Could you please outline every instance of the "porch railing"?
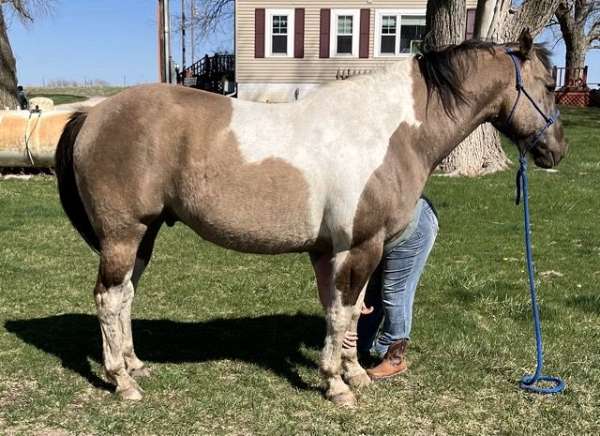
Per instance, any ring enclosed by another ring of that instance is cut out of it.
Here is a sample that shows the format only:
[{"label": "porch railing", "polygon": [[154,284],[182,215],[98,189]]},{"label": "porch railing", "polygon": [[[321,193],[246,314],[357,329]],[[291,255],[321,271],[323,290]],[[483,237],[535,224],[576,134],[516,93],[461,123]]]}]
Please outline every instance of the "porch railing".
[{"label": "porch railing", "polygon": [[565,88],[574,90],[577,89],[583,90],[588,89],[587,77],[588,73],[588,66],[572,68],[560,67],[555,66],[553,70],[553,75],[556,81],[557,89],[561,89]]},{"label": "porch railing", "polygon": [[235,74],[235,55],[217,55],[211,56],[206,55],[202,58],[179,73],[178,82],[187,86],[197,87],[203,89],[219,92],[216,88],[218,82],[222,82],[223,77],[233,82]]},{"label": "porch railing", "polygon": [[336,80],[345,80],[353,76],[360,75],[369,74],[373,72],[373,70],[361,69],[352,69],[349,68],[345,69],[338,69],[336,73]]}]

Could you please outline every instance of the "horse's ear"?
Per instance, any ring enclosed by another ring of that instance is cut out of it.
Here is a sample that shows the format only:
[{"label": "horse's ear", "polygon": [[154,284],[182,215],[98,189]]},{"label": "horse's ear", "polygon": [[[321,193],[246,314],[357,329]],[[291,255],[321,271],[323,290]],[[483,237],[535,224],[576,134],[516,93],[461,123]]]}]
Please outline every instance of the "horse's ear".
[{"label": "horse's ear", "polygon": [[530,57],[533,46],[533,39],[530,32],[528,28],[525,28],[521,33],[519,39],[519,50],[524,59],[529,59]]}]

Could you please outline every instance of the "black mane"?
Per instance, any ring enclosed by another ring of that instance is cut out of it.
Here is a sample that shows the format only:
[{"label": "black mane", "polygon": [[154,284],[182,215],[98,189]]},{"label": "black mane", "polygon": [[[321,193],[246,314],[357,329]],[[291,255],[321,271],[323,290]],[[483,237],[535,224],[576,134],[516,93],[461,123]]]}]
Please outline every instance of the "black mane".
[{"label": "black mane", "polygon": [[[439,50],[434,50],[424,47],[422,52],[418,57],[420,70],[426,84],[428,92],[428,103],[433,95],[437,94],[444,109],[450,118],[454,118],[454,112],[457,105],[466,103],[467,99],[462,84],[468,77],[468,72],[470,64],[475,61],[479,50],[483,50],[494,53],[497,48],[509,47],[512,45],[503,45],[477,40],[468,40],[460,44],[447,46]],[[537,56],[548,70],[553,66],[550,60],[551,52],[543,45],[535,44],[534,49]]]}]

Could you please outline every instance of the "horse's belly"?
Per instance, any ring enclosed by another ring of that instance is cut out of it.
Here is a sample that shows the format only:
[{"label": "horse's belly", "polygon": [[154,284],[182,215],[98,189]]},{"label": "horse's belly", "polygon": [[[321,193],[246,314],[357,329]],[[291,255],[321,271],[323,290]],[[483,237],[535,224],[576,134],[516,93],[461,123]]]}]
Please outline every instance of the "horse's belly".
[{"label": "horse's belly", "polygon": [[[317,237],[292,225],[288,226],[286,220],[278,219],[275,224],[272,220],[269,224],[269,218],[263,215],[249,216],[238,216],[239,221],[229,217],[216,216],[209,214],[199,218],[185,219],[184,222],[203,238],[220,246],[242,252],[265,254],[275,254],[302,251],[309,251],[315,244]],[[265,218],[263,223],[258,222],[260,218]]]},{"label": "horse's belly", "polygon": [[189,179],[184,183],[173,210],[180,219],[205,239],[227,248],[247,252],[269,254],[308,250],[312,247],[319,236],[320,223],[315,223],[315,213],[309,199],[308,187],[304,180],[287,174],[277,178],[261,177],[247,179],[238,177],[219,178],[219,184],[196,178]]}]

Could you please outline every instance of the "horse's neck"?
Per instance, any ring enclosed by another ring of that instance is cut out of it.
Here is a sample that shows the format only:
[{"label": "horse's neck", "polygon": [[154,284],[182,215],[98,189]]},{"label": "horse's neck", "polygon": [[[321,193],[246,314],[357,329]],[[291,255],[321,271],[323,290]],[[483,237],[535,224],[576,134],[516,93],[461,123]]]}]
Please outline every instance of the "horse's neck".
[{"label": "horse's neck", "polygon": [[[414,204],[424,188],[429,175],[446,156],[479,125],[492,117],[498,109],[499,94],[508,84],[508,78],[494,80],[493,77],[510,76],[510,70],[505,70],[501,60],[492,57],[481,60],[471,68],[468,82],[463,85],[467,99],[467,104],[458,103],[455,109],[454,118],[448,115],[435,93],[428,99],[427,87],[415,61],[410,72],[410,78],[403,82],[388,80],[393,83],[401,83],[398,89],[408,95],[394,115],[396,119],[396,129],[391,137],[385,165],[387,188],[401,193],[402,201],[407,208]],[[406,68],[399,64],[389,72],[389,79]],[[500,69],[500,73],[493,69]]]},{"label": "horse's neck", "polygon": [[420,143],[416,145],[424,159],[424,165],[432,171],[446,157],[468,136],[480,125],[494,117],[499,110],[500,98],[510,81],[510,71],[505,71],[506,67],[501,58],[491,57],[475,64],[463,86],[467,99],[465,103],[457,103],[452,117],[447,113],[438,97],[434,94],[427,105],[426,86],[422,78],[415,85],[421,89],[415,92],[422,96],[419,100],[421,107],[417,110],[423,116],[422,133]]}]

